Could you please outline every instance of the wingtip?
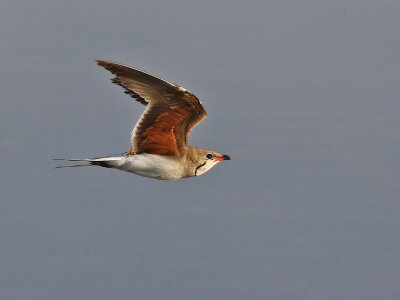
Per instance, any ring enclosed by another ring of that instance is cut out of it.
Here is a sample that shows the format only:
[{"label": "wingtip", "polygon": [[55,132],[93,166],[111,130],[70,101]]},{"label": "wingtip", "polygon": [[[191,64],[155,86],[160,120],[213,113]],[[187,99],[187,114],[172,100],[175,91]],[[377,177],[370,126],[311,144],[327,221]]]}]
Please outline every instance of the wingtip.
[{"label": "wingtip", "polygon": [[113,70],[116,66],[123,67],[127,67],[113,61],[105,60],[96,59],[95,61],[97,64],[98,65],[104,68],[114,74],[115,74]]},{"label": "wingtip", "polygon": [[107,64],[109,62],[105,60],[96,59],[95,61],[98,65],[103,66]]}]

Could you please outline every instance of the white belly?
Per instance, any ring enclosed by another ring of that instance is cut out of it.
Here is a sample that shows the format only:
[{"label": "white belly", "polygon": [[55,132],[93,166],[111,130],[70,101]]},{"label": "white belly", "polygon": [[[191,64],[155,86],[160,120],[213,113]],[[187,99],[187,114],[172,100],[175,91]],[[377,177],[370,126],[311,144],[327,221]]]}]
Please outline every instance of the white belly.
[{"label": "white belly", "polygon": [[152,178],[166,180],[175,180],[183,177],[183,169],[179,162],[159,155],[147,154],[143,154],[139,154],[126,157],[122,157],[118,160],[113,160],[107,161],[107,164],[114,168],[139,175]]}]

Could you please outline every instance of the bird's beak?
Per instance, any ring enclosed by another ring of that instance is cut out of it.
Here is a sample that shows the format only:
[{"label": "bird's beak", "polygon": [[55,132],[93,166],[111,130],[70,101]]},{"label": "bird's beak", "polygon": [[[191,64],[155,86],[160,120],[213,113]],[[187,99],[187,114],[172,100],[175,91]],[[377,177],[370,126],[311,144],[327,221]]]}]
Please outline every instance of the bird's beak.
[{"label": "bird's beak", "polygon": [[227,155],[222,155],[222,156],[216,159],[216,161],[218,161],[231,160],[231,158]]}]

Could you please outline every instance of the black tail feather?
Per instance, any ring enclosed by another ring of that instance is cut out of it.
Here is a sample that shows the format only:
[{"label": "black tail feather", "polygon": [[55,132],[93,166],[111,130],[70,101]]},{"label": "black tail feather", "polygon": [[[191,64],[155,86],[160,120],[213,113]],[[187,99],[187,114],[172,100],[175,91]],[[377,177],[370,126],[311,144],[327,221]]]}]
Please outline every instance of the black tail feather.
[{"label": "black tail feather", "polygon": [[108,168],[113,168],[107,164],[107,161],[91,161],[90,164],[92,166],[98,166]]},{"label": "black tail feather", "polygon": [[[89,163],[81,164],[72,165],[58,166],[54,168],[60,168],[77,167],[84,167],[93,166],[90,161]],[[74,162],[79,161],[88,161],[84,159],[69,159],[59,158],[55,158],[52,160],[59,161],[70,161]]]},{"label": "black tail feather", "polygon": [[62,166],[58,166],[54,168],[78,167],[82,167],[97,166],[108,168],[110,168],[112,167],[107,164],[107,161],[99,161],[93,160],[95,161],[91,161],[88,159],[70,159],[56,158],[52,160],[61,161],[66,161],[77,162],[75,161],[89,162],[85,164],[68,165]]},{"label": "black tail feather", "polygon": [[77,165],[72,165],[58,166],[54,168],[61,168],[76,167],[90,167],[95,165],[92,164],[81,164]]}]

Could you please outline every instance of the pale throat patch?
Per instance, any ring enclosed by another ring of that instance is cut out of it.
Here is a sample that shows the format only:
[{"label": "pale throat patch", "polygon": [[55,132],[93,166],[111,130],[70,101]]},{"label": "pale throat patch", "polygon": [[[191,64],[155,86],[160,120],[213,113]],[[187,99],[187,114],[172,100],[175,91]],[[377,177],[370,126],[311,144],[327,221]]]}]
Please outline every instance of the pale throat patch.
[{"label": "pale throat patch", "polygon": [[211,169],[214,166],[219,162],[217,161],[208,160],[196,167],[195,172],[195,176],[199,176],[205,173]]}]

